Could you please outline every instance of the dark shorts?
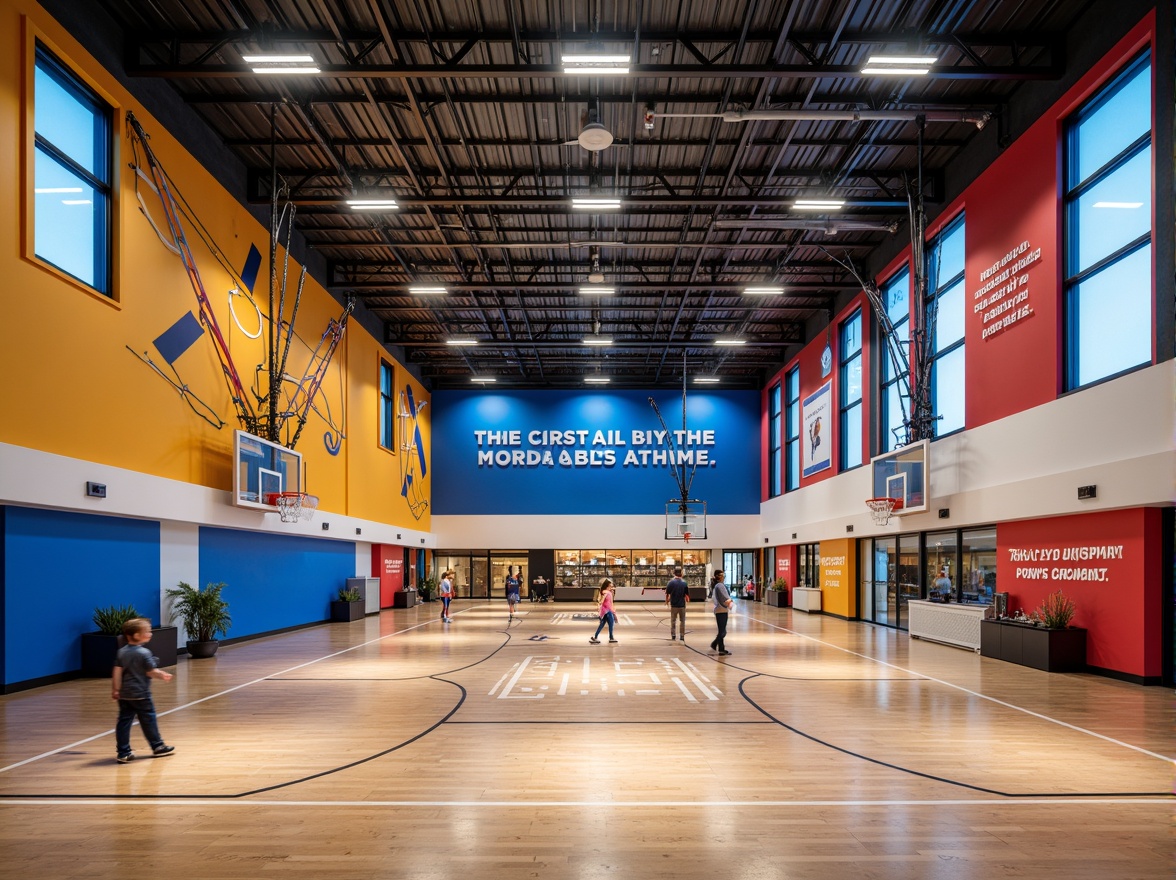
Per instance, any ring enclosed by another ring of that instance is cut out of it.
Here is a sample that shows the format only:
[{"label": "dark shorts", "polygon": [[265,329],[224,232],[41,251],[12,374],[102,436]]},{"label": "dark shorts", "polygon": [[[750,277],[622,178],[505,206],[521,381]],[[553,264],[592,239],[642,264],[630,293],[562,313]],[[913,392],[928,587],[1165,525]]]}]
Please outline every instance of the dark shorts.
[{"label": "dark shorts", "polygon": [[508,602],[514,604],[518,604],[520,600],[519,593],[508,593],[507,598]]}]

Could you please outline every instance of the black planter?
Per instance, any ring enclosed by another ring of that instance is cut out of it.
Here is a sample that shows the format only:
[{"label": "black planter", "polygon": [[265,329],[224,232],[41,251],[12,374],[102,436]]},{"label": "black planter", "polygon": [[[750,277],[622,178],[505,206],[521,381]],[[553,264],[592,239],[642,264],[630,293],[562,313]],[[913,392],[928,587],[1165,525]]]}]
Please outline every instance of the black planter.
[{"label": "black planter", "polygon": [[1086,630],[1081,628],[1050,629],[1006,621],[984,620],[981,626],[981,655],[1011,662],[1050,672],[1084,671],[1086,665]]},{"label": "black planter", "polygon": [[358,601],[350,602],[346,601],[334,600],[330,602],[330,620],[334,622],[350,622],[361,619],[365,616],[364,601]]},{"label": "black planter", "polygon": [[219,646],[219,642],[215,640],[209,641],[200,641],[188,640],[186,645],[189,658],[197,659],[210,658],[215,655]]},{"label": "black planter", "polygon": [[110,635],[98,632],[81,634],[81,673],[86,676],[111,678],[116,655],[123,639],[122,635]]},{"label": "black planter", "polygon": [[778,607],[788,607],[787,590],[769,590],[764,592],[764,600],[767,605]]}]

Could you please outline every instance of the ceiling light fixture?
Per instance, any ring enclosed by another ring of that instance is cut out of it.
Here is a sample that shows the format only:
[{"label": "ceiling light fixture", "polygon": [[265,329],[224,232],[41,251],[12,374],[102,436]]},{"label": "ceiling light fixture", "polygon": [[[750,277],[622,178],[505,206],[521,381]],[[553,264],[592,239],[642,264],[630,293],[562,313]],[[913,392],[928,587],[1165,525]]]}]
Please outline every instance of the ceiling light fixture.
[{"label": "ceiling light fixture", "polygon": [[616,54],[593,54],[566,54],[562,55],[563,72],[568,75],[629,75],[631,56]]},{"label": "ceiling light fixture", "polygon": [[410,294],[419,295],[446,294],[447,290],[444,286],[413,285],[408,288]]},{"label": "ceiling light fixture", "polygon": [[875,55],[868,58],[866,63],[861,70],[862,75],[889,75],[920,76],[929,74],[931,66],[937,62],[938,58],[934,56],[897,56]]},{"label": "ceiling light fixture", "polygon": [[611,337],[595,335],[585,337],[582,341],[584,345],[595,346],[608,346],[613,344],[613,339]]},{"label": "ceiling light fixture", "polygon": [[722,380],[717,376],[695,376],[692,381],[697,384],[718,384]]},{"label": "ceiling light fixture", "polygon": [[292,54],[288,55],[272,54],[263,54],[259,55],[242,55],[242,59],[248,63],[274,64],[289,63],[308,63],[313,64],[315,61],[314,57],[308,54]]},{"label": "ceiling light fixture", "polygon": [[496,378],[487,376],[475,376],[471,378],[471,382],[479,384],[489,384],[496,383]]},{"label": "ceiling light fixture", "polygon": [[616,197],[574,197],[571,201],[573,209],[580,210],[616,210],[621,208],[622,204],[620,199]]},{"label": "ceiling light fixture", "polygon": [[398,210],[399,206],[395,199],[385,198],[355,198],[344,201],[352,210],[381,211],[387,211]]},{"label": "ceiling light fixture", "polygon": [[457,346],[474,346],[478,345],[478,340],[473,338],[452,338],[446,340],[446,345]]},{"label": "ceiling light fixture", "polygon": [[611,382],[611,378],[606,376],[599,376],[594,375],[583,378],[586,384],[607,384]]},{"label": "ceiling light fixture", "polygon": [[738,346],[746,344],[746,340],[734,338],[719,338],[714,340],[714,344],[718,346]]},{"label": "ceiling light fixture", "polygon": [[580,295],[613,295],[616,291],[615,287],[600,285],[583,285],[578,288]]},{"label": "ceiling light fixture", "polygon": [[793,210],[806,211],[838,211],[842,209],[845,203],[843,199],[797,199],[793,205]]},{"label": "ceiling light fixture", "polygon": [[781,287],[762,286],[758,287],[748,287],[743,290],[743,293],[749,295],[783,295],[786,291]]}]

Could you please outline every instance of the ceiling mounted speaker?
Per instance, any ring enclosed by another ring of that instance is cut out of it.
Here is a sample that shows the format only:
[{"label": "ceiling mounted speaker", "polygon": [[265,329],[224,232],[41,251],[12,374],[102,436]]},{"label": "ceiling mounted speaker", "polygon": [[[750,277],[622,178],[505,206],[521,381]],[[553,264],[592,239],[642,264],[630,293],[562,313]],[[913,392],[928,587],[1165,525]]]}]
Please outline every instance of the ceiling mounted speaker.
[{"label": "ceiling mounted speaker", "polygon": [[612,134],[600,122],[589,122],[583,128],[578,136],[577,140],[581,147],[589,151],[602,151],[611,145],[614,139]]}]

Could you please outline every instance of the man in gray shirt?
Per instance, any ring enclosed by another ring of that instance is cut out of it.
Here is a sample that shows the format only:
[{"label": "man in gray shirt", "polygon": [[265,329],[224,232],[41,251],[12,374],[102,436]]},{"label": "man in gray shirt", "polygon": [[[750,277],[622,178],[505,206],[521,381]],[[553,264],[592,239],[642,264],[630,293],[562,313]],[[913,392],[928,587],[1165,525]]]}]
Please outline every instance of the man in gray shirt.
[{"label": "man in gray shirt", "polygon": [[666,587],[666,602],[670,608],[671,641],[677,638],[676,634],[679,630],[677,626],[680,622],[680,640],[684,642],[686,630],[685,621],[686,607],[689,599],[687,582],[682,577],[683,571],[682,567],[675,567],[674,576],[668,583]]},{"label": "man in gray shirt", "polygon": [[725,649],[724,640],[730,611],[734,604],[724,581],[725,574],[721,569],[715,572],[712,596],[717,628],[717,636],[710,646],[712,650],[717,650],[718,654],[725,656],[731,653]]}]

